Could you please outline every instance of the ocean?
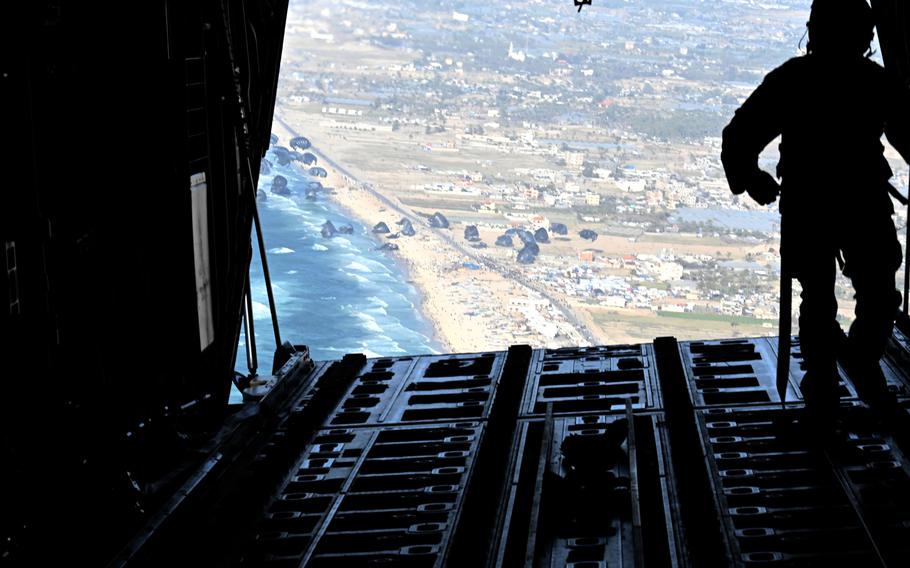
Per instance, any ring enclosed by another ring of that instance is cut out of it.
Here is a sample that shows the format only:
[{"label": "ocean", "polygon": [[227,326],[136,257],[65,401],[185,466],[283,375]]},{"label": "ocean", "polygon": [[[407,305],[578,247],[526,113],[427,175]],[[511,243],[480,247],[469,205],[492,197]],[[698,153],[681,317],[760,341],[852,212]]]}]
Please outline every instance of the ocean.
[{"label": "ocean", "polygon": [[[304,199],[304,186],[311,179],[297,172],[292,165],[280,166],[270,151],[268,158],[273,165],[269,174],[260,176],[259,185],[269,198],[258,201],[282,340],[308,346],[315,361],[337,359],[348,353],[362,353],[370,357],[439,353],[442,347],[434,338],[433,326],[420,312],[421,299],[418,290],[408,282],[406,272],[389,253],[380,250],[369,230],[320,192],[315,201]],[[260,374],[269,374],[275,347],[261,262],[254,242],[254,256],[250,271],[256,342]],[[327,219],[337,226],[353,225],[353,233],[323,239],[320,230]],[[292,195],[285,197],[269,192],[276,173],[285,176]],[[245,341],[242,333],[235,368],[246,373]]]}]

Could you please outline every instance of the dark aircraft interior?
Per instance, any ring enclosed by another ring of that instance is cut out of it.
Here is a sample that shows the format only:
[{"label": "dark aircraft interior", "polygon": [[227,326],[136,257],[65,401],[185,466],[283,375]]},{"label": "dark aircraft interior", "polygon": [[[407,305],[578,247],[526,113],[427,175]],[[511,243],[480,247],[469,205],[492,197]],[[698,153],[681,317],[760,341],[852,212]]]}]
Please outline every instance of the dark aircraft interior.
[{"label": "dark aircraft interior", "polygon": [[[787,418],[801,408],[799,342],[790,342],[784,406],[777,380],[778,338],[688,341],[662,336],[647,344],[544,350],[518,344],[503,352],[371,358],[353,352],[336,361],[313,361],[306,346],[275,330],[275,359],[255,384],[235,372],[254,249],[265,251],[255,197],[261,162],[269,146],[288,4],[286,0],[212,0],[109,3],[42,0],[2,8],[0,96],[5,115],[0,235],[4,252],[0,281],[2,344],[0,434],[0,566],[87,566],[440,567],[507,566],[592,568],[614,566],[906,566],[910,552],[910,429],[883,425],[857,396],[849,376],[842,372],[841,420],[846,440],[837,452],[814,452]],[[872,0],[885,68],[910,83],[910,6],[903,0]],[[910,317],[902,312],[881,365],[910,424]],[[242,405],[228,403],[232,384],[254,391]]]}]

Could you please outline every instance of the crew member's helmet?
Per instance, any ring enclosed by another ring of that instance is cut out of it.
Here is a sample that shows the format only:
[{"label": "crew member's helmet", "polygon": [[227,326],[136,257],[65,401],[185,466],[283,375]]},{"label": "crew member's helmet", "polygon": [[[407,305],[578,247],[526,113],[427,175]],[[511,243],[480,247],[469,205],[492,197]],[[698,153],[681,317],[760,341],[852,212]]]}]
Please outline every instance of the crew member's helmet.
[{"label": "crew member's helmet", "polygon": [[814,53],[834,53],[844,55],[862,54],[868,51],[874,34],[874,18],[872,10],[866,0],[813,0],[808,26],[809,42],[807,46],[808,51]]}]

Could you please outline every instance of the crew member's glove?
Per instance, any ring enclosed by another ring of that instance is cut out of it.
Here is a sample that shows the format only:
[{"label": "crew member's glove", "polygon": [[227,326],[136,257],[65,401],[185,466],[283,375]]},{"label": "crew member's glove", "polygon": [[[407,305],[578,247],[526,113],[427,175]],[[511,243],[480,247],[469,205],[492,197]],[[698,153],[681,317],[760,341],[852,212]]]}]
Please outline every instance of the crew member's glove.
[{"label": "crew member's glove", "polygon": [[780,192],[780,186],[773,176],[766,171],[760,170],[750,181],[747,187],[747,192],[751,198],[761,205],[768,205],[774,202],[777,198]]}]

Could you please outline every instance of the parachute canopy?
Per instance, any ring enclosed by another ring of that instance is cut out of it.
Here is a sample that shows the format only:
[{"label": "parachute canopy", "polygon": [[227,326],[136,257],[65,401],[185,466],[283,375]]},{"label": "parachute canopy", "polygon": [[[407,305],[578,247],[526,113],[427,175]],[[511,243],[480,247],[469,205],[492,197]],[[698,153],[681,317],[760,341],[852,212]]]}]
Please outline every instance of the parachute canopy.
[{"label": "parachute canopy", "polygon": [[309,139],[302,136],[291,138],[290,142],[290,146],[297,149],[304,150],[309,149],[312,145]]},{"label": "parachute canopy", "polygon": [[449,228],[450,224],[446,217],[440,212],[435,213],[429,217],[429,223],[431,227],[438,228]]},{"label": "parachute canopy", "polygon": [[522,264],[530,264],[534,262],[536,258],[539,253],[539,248],[536,244],[528,243],[518,254],[517,261]]},{"label": "parachute canopy", "polygon": [[288,188],[288,183],[286,178],[280,175],[276,175],[272,180],[271,189],[272,192],[281,195],[290,195],[290,191]]},{"label": "parachute canopy", "polygon": [[503,247],[513,247],[513,241],[511,236],[507,234],[498,237],[495,242],[495,245]]},{"label": "parachute canopy", "polygon": [[534,236],[531,232],[525,229],[518,229],[516,234],[523,243],[530,244],[536,244]]},{"label": "parachute canopy", "polygon": [[333,223],[328,219],[322,226],[321,233],[324,238],[330,238],[337,234],[338,232]]},{"label": "parachute canopy", "polygon": [[272,152],[278,164],[284,166],[288,165],[290,163],[291,159],[290,151],[286,148],[280,146],[276,146],[272,148]]}]

